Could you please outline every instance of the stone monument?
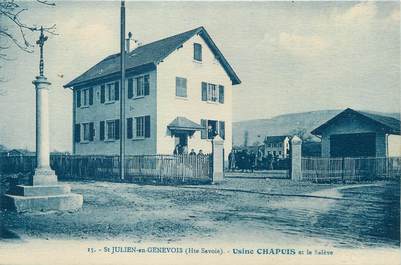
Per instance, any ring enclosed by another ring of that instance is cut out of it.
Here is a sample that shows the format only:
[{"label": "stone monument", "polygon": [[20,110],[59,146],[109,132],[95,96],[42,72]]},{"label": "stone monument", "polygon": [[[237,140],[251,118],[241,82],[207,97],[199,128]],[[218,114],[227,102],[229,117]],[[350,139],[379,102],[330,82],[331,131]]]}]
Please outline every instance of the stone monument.
[{"label": "stone monument", "polygon": [[32,82],[35,86],[36,94],[36,157],[37,167],[32,178],[30,185],[18,185],[11,190],[5,197],[7,207],[18,212],[27,211],[66,210],[73,210],[81,208],[83,203],[83,199],[82,195],[71,193],[71,189],[69,185],[63,184],[59,184],[55,173],[50,167],[49,136],[49,120],[48,99],[49,87],[51,84],[44,75],[43,46],[48,37],[44,35],[42,26],[39,39],[36,43],[40,46],[40,53],[39,76]]}]

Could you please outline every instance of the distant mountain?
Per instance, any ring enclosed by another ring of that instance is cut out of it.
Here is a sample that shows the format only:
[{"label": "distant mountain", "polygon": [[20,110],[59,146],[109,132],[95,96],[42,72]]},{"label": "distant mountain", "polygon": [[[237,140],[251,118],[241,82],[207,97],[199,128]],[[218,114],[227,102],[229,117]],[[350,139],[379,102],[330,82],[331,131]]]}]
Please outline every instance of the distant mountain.
[{"label": "distant mountain", "polygon": [[[344,110],[323,110],[319,111],[315,111],[280,115],[269,119],[260,119],[241,121],[233,123],[233,144],[236,146],[244,145],[245,135],[248,134],[248,145],[252,145],[256,142],[262,143],[266,136],[283,135],[290,135],[293,130],[300,129],[306,129],[308,136],[310,132],[339,113]],[[384,113],[368,111],[377,114],[389,116],[400,119],[400,113]],[[314,141],[319,139],[313,136]]]}]

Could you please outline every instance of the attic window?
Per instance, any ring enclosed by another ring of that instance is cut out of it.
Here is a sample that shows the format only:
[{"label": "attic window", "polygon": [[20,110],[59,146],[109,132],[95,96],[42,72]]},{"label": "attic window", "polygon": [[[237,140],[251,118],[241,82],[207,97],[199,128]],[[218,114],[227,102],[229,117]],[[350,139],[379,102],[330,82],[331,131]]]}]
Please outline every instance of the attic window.
[{"label": "attic window", "polygon": [[197,43],[194,43],[194,60],[198,61],[202,61],[202,48],[201,44]]}]

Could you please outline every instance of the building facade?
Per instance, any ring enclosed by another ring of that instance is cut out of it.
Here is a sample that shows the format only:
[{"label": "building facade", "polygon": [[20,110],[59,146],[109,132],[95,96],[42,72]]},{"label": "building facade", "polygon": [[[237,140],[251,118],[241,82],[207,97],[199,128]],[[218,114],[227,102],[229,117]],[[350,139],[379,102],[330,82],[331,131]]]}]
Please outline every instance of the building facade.
[{"label": "building facade", "polygon": [[310,133],[321,137],[321,153],[322,157],[378,157],[401,156],[401,146],[400,121],[394,118],[366,112],[358,111],[351,109],[347,109],[342,112],[317,128]]},{"label": "building facade", "polygon": [[289,153],[290,145],[290,137],[288,136],[267,136],[264,141],[265,152],[265,156],[267,156],[270,154],[274,157],[284,158],[288,157]]},{"label": "building facade", "polygon": [[120,133],[120,97],[125,96],[126,130],[126,155],[161,154],[172,154],[178,143],[189,151],[193,149],[198,153],[200,149],[205,153],[211,152],[213,137],[218,135],[225,140],[224,146],[226,155],[231,150],[232,136],[232,88],[241,82],[235,73],[204,28],[200,27],[196,29],[141,46],[128,53],[126,65],[125,95],[120,95],[119,54],[111,55],[65,86],[71,88],[74,94],[73,107],[73,154],[118,154]]}]

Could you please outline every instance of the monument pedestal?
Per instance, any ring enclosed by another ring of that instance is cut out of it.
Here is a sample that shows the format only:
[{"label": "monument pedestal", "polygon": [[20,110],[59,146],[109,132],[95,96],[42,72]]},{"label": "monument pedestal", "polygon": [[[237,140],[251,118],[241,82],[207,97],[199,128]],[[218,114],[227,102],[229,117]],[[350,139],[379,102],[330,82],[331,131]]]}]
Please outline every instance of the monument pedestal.
[{"label": "monument pedestal", "polygon": [[40,211],[59,210],[76,210],[81,208],[83,203],[83,195],[71,193],[71,189],[69,185],[57,184],[52,185],[39,185],[33,186],[17,185],[12,193],[4,195],[5,197],[5,205],[10,210],[14,210],[18,212]]}]

